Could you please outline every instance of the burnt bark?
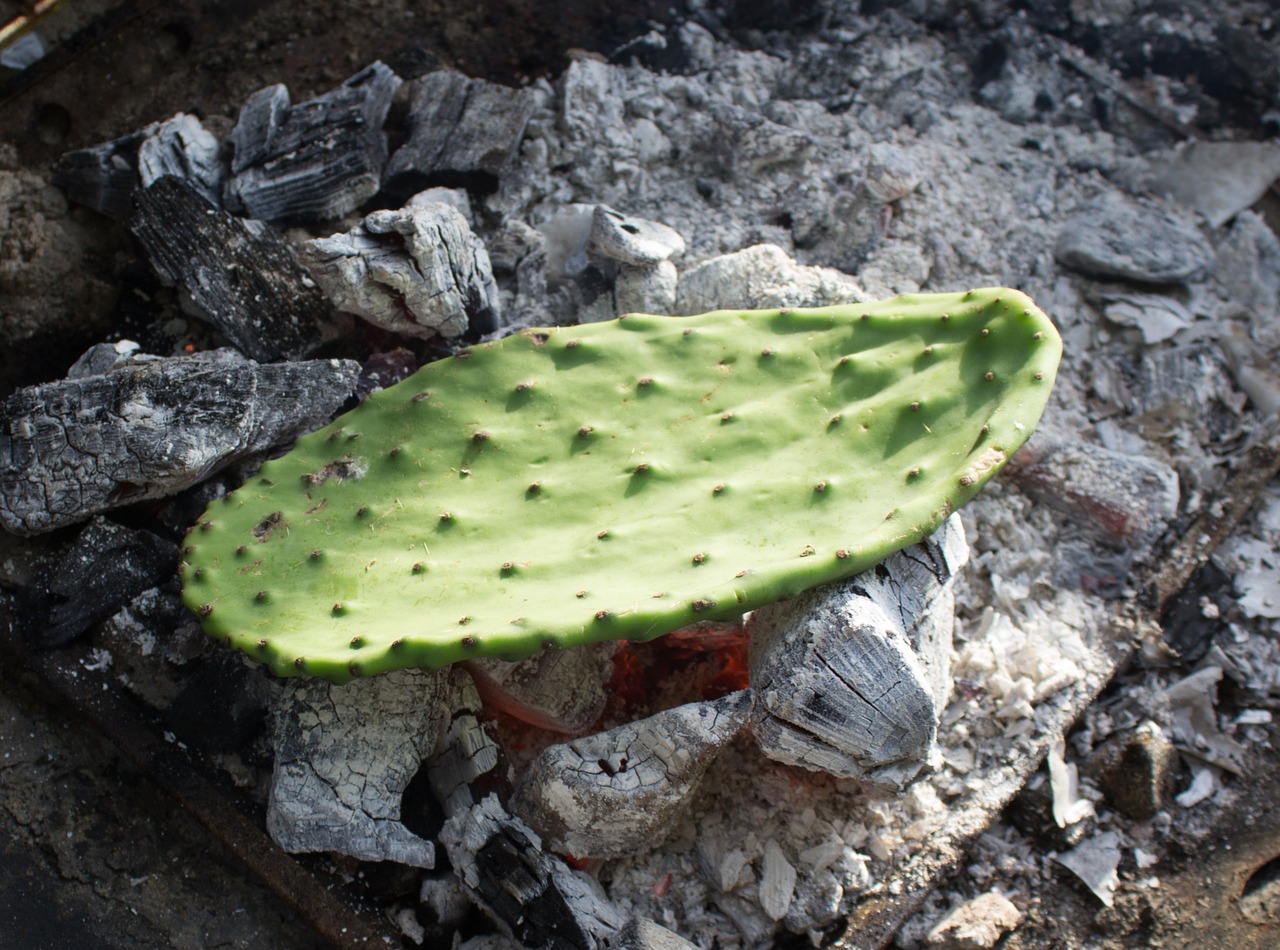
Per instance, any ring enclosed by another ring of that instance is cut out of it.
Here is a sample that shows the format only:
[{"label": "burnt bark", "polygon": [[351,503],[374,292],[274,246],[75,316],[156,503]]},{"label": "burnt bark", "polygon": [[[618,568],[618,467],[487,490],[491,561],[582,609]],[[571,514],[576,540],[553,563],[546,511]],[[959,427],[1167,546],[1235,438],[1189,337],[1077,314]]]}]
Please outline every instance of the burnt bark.
[{"label": "burnt bark", "polygon": [[188,183],[166,175],[138,194],[131,227],[161,279],[179,286],[188,293],[203,317],[247,356],[260,361],[301,358],[315,351],[332,332],[329,302],[300,265],[283,237],[260,222],[244,220],[215,208]]},{"label": "burnt bark", "polygon": [[81,521],[94,514],[142,500],[167,496],[189,487],[236,460],[287,441],[325,422],[353,392],[360,367],[352,361],[320,361],[267,365],[247,361],[229,349],[190,356],[128,364],[103,374],[47,383],[19,390],[0,405],[0,526],[20,536],[41,533]]}]

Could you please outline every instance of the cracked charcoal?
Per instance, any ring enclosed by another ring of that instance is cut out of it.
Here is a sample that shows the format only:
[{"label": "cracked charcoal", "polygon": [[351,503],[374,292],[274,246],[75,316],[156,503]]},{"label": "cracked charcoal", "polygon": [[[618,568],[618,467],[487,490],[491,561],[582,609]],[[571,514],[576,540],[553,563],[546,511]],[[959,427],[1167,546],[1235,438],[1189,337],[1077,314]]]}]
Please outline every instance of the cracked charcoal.
[{"label": "cracked charcoal", "polygon": [[387,155],[387,140],[382,128],[393,97],[402,80],[383,64],[377,61],[323,96],[294,106],[284,85],[270,86],[258,91],[246,102],[228,140],[233,150],[232,177],[225,191],[228,209],[263,221],[318,221],[343,217],[378,192]]},{"label": "cracked charcoal", "polygon": [[369,861],[390,860],[430,870],[435,864],[434,845],[409,831],[400,821],[402,795],[424,759],[434,751],[447,719],[447,708],[442,702],[447,674],[423,671],[399,671],[338,687],[314,678],[286,690],[276,710],[275,764],[266,824],[274,840],[288,852],[334,851]]},{"label": "cracked charcoal", "polygon": [[546,749],[531,766],[512,806],[552,847],[579,857],[615,857],[656,847],[682,811],[714,755],[744,728],[750,713],[751,695],[744,690],[714,701],[693,703]]},{"label": "cracked charcoal", "polygon": [[953,579],[969,558],[959,517],[953,515],[931,539],[892,555],[877,568],[847,580],[825,585],[792,599],[761,608],[752,616],[752,684],[758,698],[753,715],[753,733],[766,755],[786,763],[900,789],[934,757],[938,718],[950,692],[949,661],[953,612]]},{"label": "cracked charcoal", "polygon": [[290,245],[277,233],[258,222],[248,221],[214,208],[189,185],[173,177],[163,177],[139,193],[131,227],[160,277],[188,292],[200,315],[250,358],[264,362],[282,359],[299,359],[311,353],[336,332],[328,302],[298,262]]},{"label": "cracked charcoal", "polygon": [[199,194],[215,207],[221,206],[223,185],[225,174],[220,143],[216,137],[206,130],[195,116],[180,113],[169,120],[155,127],[140,146],[137,162],[141,185],[146,188],[162,177],[174,177],[184,180]]},{"label": "cracked charcoal", "polygon": [[236,460],[287,441],[327,420],[353,391],[360,367],[352,361],[318,361],[260,366],[227,349],[198,354],[129,365],[99,375],[52,382],[19,390],[0,405],[0,525],[14,534],[34,534],[76,523],[94,514],[134,502],[176,494]]},{"label": "cracked charcoal", "polygon": [[529,89],[513,89],[450,71],[436,71],[411,81],[407,139],[393,154],[386,168],[386,190],[405,197],[429,185],[468,186],[484,192],[491,191],[512,161],[535,106],[535,96]]},{"label": "cracked charcoal", "polygon": [[455,338],[470,330],[479,335],[497,328],[500,302],[487,251],[457,209],[440,202],[415,203],[398,211],[375,211],[352,231],[306,242],[301,251],[303,261],[337,308],[357,315],[386,330],[408,336]]}]

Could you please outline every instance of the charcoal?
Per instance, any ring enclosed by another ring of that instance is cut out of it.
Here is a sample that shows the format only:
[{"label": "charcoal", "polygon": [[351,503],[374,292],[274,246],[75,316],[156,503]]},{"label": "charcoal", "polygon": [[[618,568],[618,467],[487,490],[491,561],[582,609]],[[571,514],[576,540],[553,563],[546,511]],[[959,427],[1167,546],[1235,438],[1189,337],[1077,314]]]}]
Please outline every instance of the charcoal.
[{"label": "charcoal", "polygon": [[69,199],[118,221],[126,220],[132,209],[132,197],[139,180],[137,165],[140,147],[156,127],[152,125],[143,129],[98,145],[65,153],[53,169],[53,181],[64,190]]},{"label": "charcoal", "polygon": [[455,338],[470,330],[481,335],[497,328],[500,302],[488,255],[481,241],[472,232],[465,218],[452,206],[439,202],[426,202],[395,211],[374,211],[352,231],[306,242],[301,257],[315,279],[338,309],[357,315],[392,333],[424,338],[439,336]]},{"label": "charcoal", "polygon": [[176,575],[161,585],[144,590],[122,607],[97,629],[91,642],[111,655],[112,670],[134,695],[154,709],[166,709],[188,684],[189,675],[198,676],[200,664],[193,662],[212,646],[212,641],[201,631],[197,618],[182,603],[180,586]]},{"label": "charcoal", "polygon": [[1065,221],[1055,246],[1055,256],[1060,264],[1094,277],[1125,280],[1147,284],[1158,284],[1199,281],[1210,275],[1214,263],[1214,252],[1193,221],[1161,201],[1129,199],[1119,195],[1109,195],[1080,208]]},{"label": "charcoal", "polygon": [[143,142],[138,153],[138,171],[142,187],[148,187],[162,177],[170,176],[184,180],[198,193],[215,206],[220,206],[225,174],[220,143],[216,137],[206,130],[195,116],[180,113],[169,120],[156,126]]},{"label": "charcoal", "polygon": [[430,73],[412,81],[407,138],[391,158],[386,173],[388,192],[405,197],[430,185],[460,186],[491,193],[514,156],[536,103],[532,91],[502,86],[447,70]]},{"label": "charcoal", "polygon": [[122,340],[111,344],[107,343],[95,344],[84,353],[67,369],[66,377],[70,379],[99,375],[110,371],[126,363],[131,359],[140,355],[140,344],[129,340]]},{"label": "charcoal", "polygon": [[17,390],[0,405],[0,526],[22,536],[49,531],[129,503],[174,494],[236,460],[283,443],[324,423],[353,392],[360,367],[352,361],[315,361],[261,366],[226,348],[196,355],[127,365],[100,375],[52,382]]},{"label": "charcoal", "polygon": [[1170,805],[1175,790],[1177,775],[1177,752],[1158,724],[1147,720],[1134,728],[1114,735],[1092,752],[1085,764],[1085,774],[1093,778],[1111,806],[1124,815],[1136,821],[1148,821]]},{"label": "charcoal", "polygon": [[475,902],[506,929],[520,946],[581,948],[589,950],[614,946],[627,920],[599,894],[593,880],[571,870],[563,860],[544,851],[536,834],[518,818],[511,817],[493,794],[448,820],[439,838],[455,870]]},{"label": "charcoal", "polygon": [[466,664],[488,709],[498,709],[541,728],[560,733],[577,734],[593,724],[604,709],[606,700],[605,689],[612,672],[615,643],[608,642],[581,646],[570,650],[545,651],[515,663],[491,657],[470,661]]},{"label": "charcoal", "polygon": [[481,796],[476,792],[496,769],[499,761],[498,748],[481,724],[482,704],[472,677],[456,666],[449,672],[442,701],[452,714],[434,759],[429,764],[427,772],[432,789],[449,818],[465,814]]},{"label": "charcoal", "polygon": [[1144,556],[1177,513],[1180,495],[1178,474],[1159,460],[1106,449],[1092,443],[1044,438],[1033,443],[1010,465],[1010,472],[1020,489],[1036,500],[1068,516],[1078,533],[1114,549],[1124,550],[1133,560]]},{"label": "charcoal", "polygon": [[357,390],[358,399],[362,400],[372,393],[391,386],[412,374],[418,367],[418,360],[412,351],[402,347],[398,347],[391,350],[373,353],[363,362]]},{"label": "charcoal", "polygon": [[18,619],[26,642],[33,647],[49,649],[66,645],[107,619],[135,597],[175,573],[179,550],[175,543],[146,530],[135,530],[99,517],[90,522],[80,533],[70,550],[44,578],[22,592]]},{"label": "charcoal", "polygon": [[335,219],[348,214],[379,191],[388,148],[383,125],[393,97],[402,81],[383,63],[377,61],[321,97],[293,106],[287,89],[280,84],[261,89],[246,102],[228,140],[234,150],[225,201],[230,210],[264,221],[315,221]]},{"label": "charcoal", "polygon": [[696,945],[686,940],[674,932],[646,918],[638,917],[628,921],[620,933],[617,943],[613,945],[612,950],[693,950]]},{"label": "charcoal", "polygon": [[388,860],[428,869],[435,867],[435,845],[411,833],[400,821],[401,799],[423,760],[435,749],[449,713],[444,702],[447,674],[436,671],[400,670],[339,686],[317,679],[306,679],[287,689],[276,710],[275,750],[276,754],[266,825],[274,840],[287,852],[337,851],[366,861]]},{"label": "charcoal", "polygon": [[751,712],[750,691],[742,690],[714,701],[690,703],[600,733],[548,747],[532,764],[512,804],[513,810],[541,835],[551,848],[580,857],[614,858],[658,847],[685,807],[716,753],[744,729]]},{"label": "charcoal", "polygon": [[247,221],[215,208],[190,185],[174,177],[162,177],[137,195],[137,210],[130,225],[162,279],[178,285],[189,294],[202,316],[245,354],[255,360],[299,359],[315,351],[332,332],[329,303],[298,263],[289,244],[279,234],[259,222]]},{"label": "charcoal", "polygon": [[188,679],[160,716],[165,728],[178,740],[193,748],[208,752],[235,752],[244,749],[264,731],[275,682],[266,680],[261,669],[249,669],[229,651],[221,650],[212,653]]},{"label": "charcoal", "polygon": [[894,789],[903,787],[931,762],[936,752],[937,724],[950,692],[949,661],[953,625],[954,579],[969,557],[959,517],[953,515],[931,538],[893,555],[872,570],[757,610],[751,619],[751,682],[757,698],[752,721],[753,734],[765,754],[778,761]]},{"label": "charcoal", "polygon": [[831,268],[800,265],[777,245],[760,244],[704,261],[680,275],[676,305],[680,313],[698,313],[719,308],[816,307],[839,303],[863,302],[868,299],[856,282],[849,276]]}]

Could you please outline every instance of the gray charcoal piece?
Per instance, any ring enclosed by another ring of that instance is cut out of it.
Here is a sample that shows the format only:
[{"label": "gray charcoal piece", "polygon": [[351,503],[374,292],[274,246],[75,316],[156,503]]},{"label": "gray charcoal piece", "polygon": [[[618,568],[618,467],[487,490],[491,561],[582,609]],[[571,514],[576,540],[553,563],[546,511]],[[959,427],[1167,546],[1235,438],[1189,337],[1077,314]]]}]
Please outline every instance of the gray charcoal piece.
[{"label": "gray charcoal piece", "polygon": [[514,157],[536,103],[533,93],[463,76],[456,72],[445,70],[429,73],[411,82],[406,141],[395,152],[387,166],[386,187],[391,193],[405,197],[429,185],[470,186],[490,192]]},{"label": "gray charcoal piece", "polygon": [[558,733],[575,734],[587,729],[598,719],[606,704],[606,686],[612,674],[615,642],[603,642],[580,646],[573,649],[544,651],[519,661],[486,658],[469,661],[464,665],[475,681],[487,708],[498,709],[541,728]]},{"label": "gray charcoal piece", "polygon": [[518,818],[512,817],[492,793],[473,806],[447,819],[439,837],[451,864],[475,902],[521,946],[581,948],[585,950],[603,950],[614,947],[627,920],[599,891],[599,884],[585,874],[573,871],[562,859],[545,851],[537,834]]},{"label": "gray charcoal piece", "polygon": [[869,299],[852,277],[831,268],[800,265],[777,245],[760,244],[704,261],[681,274],[677,292],[676,308],[679,313],[700,313],[719,308],[758,308],[813,307],[842,303],[864,302]]},{"label": "gray charcoal piece", "polygon": [[299,359],[313,352],[335,333],[329,302],[297,260],[289,243],[278,233],[260,222],[242,219],[214,207],[189,184],[175,177],[162,177],[138,194],[131,227],[161,279],[181,287],[190,297],[200,314],[248,357],[264,362],[280,359]]},{"label": "gray charcoal piece", "polygon": [[215,206],[221,206],[223,186],[226,175],[220,143],[214,135],[205,129],[196,116],[181,113],[156,126],[141,144],[138,152],[137,167],[142,186],[146,188],[162,177],[171,176],[187,181],[194,190]]},{"label": "gray charcoal piece", "polygon": [[625,215],[606,205],[597,205],[592,212],[591,230],[586,249],[589,257],[602,262],[636,268],[648,268],[682,254],[685,249],[685,240],[676,230],[660,223],[637,217]]},{"label": "gray charcoal piece", "polygon": [[97,375],[107,372],[128,363],[136,357],[142,360],[152,360],[160,358],[140,353],[140,344],[130,340],[121,340],[115,343],[103,343],[93,345],[80,356],[66,371],[66,378],[78,378]]},{"label": "gray charcoal piece", "polygon": [[619,935],[617,942],[611,945],[610,950],[693,950],[696,946],[674,932],[647,918],[637,917],[627,922]]},{"label": "gray charcoal piece", "polygon": [[354,391],[360,368],[354,361],[327,360],[262,366],[226,349],[193,355],[127,365],[100,375],[51,382],[18,390],[0,405],[0,525],[16,535],[36,534],[79,522],[97,513],[139,501],[175,494],[239,459],[289,441],[327,421]]},{"label": "gray charcoal piece", "polygon": [[1146,199],[1131,199],[1115,193],[1089,203],[1068,217],[1063,225],[1055,247],[1055,255],[1059,263],[1094,277],[1154,284],[1193,282],[1206,278],[1214,267],[1214,252],[1194,222],[1165,203]]},{"label": "gray charcoal piece", "polygon": [[443,703],[452,713],[434,757],[429,763],[427,775],[433,791],[447,816],[462,815],[476,803],[473,785],[496,768],[499,760],[498,747],[485,730],[481,721],[483,706],[473,679],[466,671],[457,666],[449,668],[444,685]]},{"label": "gray charcoal piece", "polygon": [[401,79],[381,62],[375,62],[321,97],[293,106],[287,89],[279,84],[259,90],[246,102],[228,139],[233,151],[225,202],[230,210],[264,221],[316,221],[336,219],[350,213],[379,191],[388,150],[383,124]]},{"label": "gray charcoal piece", "polygon": [[1178,513],[1180,494],[1179,476],[1172,467],[1156,459],[1108,449],[1093,443],[1065,439],[1055,440],[1044,438],[1030,444],[1009,470],[1017,486],[1033,499],[1066,515],[1077,531],[1108,546],[1124,550],[1131,560],[1142,557]]},{"label": "gray charcoal piece", "polygon": [[276,710],[275,749],[276,757],[267,812],[267,829],[279,846],[290,853],[331,851],[370,861],[388,860],[426,869],[435,867],[435,844],[412,833],[400,822],[401,797],[423,761],[434,751],[450,711],[444,703],[446,674],[438,671],[402,670],[337,686],[319,679],[307,679],[287,688]]},{"label": "gray charcoal piece", "polygon": [[960,519],[953,514],[930,539],[892,555],[875,568],[847,580],[828,584],[756,611],[750,620],[752,688],[756,695],[752,731],[764,753],[777,761],[897,790],[913,780],[935,755],[938,718],[950,694],[949,660],[954,619],[954,578],[969,558]]},{"label": "gray charcoal piece", "polygon": [[144,141],[157,126],[153,125],[110,141],[65,153],[53,168],[52,181],[64,190],[69,200],[85,206],[118,221],[126,220],[132,209],[132,197],[139,181],[137,166],[139,149]]},{"label": "gray charcoal piece", "polygon": [[745,727],[751,712],[751,693],[745,689],[713,701],[691,703],[587,737],[548,747],[530,766],[511,808],[541,834],[551,848],[580,857],[618,857],[658,847],[688,802],[714,756]]},{"label": "gray charcoal piece", "polygon": [[497,329],[501,303],[486,249],[462,215],[450,205],[432,201],[393,211],[374,211],[351,231],[305,242],[300,257],[336,308],[359,316],[381,328],[406,336],[456,338],[470,329],[482,334]]}]

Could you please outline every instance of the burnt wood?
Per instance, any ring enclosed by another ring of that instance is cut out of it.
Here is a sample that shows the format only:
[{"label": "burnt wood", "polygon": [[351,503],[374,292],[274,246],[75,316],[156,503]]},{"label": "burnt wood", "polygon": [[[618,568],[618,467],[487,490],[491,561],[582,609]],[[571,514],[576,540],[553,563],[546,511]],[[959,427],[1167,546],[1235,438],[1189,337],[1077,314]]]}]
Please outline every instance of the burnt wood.
[{"label": "burnt wood", "polygon": [[263,221],[317,221],[343,217],[378,192],[389,149],[382,126],[401,79],[385,65],[376,61],[321,97],[293,106],[286,86],[277,84],[258,91],[245,104],[228,141],[234,151],[225,203],[232,210]]},{"label": "burnt wood", "polygon": [[30,535],[69,525],[118,506],[177,493],[238,459],[282,443],[325,422],[353,392],[360,368],[354,361],[329,360],[267,365],[247,361],[229,349],[191,356],[129,364],[100,375],[51,382],[18,390],[0,405],[0,526],[15,534]]},{"label": "burnt wood", "polygon": [[281,235],[261,222],[242,219],[214,207],[188,183],[167,175],[138,193],[131,227],[161,279],[184,288],[203,316],[248,357],[260,361],[299,359],[315,351],[333,331],[330,306],[322,291],[310,279]]},{"label": "burnt wood", "polygon": [[411,103],[407,121],[408,137],[388,163],[386,187],[389,193],[403,198],[432,185],[469,188],[483,193],[493,191],[515,154],[536,104],[532,92],[465,77],[457,72],[443,70],[427,74],[411,83]]}]

